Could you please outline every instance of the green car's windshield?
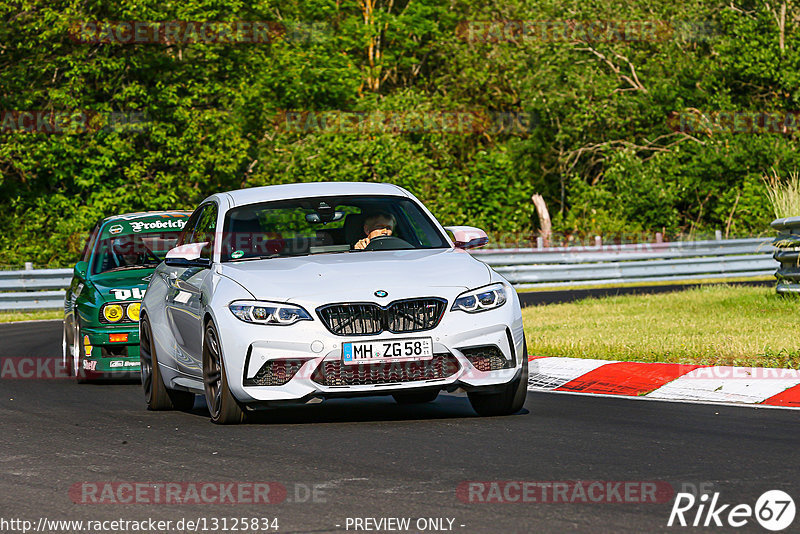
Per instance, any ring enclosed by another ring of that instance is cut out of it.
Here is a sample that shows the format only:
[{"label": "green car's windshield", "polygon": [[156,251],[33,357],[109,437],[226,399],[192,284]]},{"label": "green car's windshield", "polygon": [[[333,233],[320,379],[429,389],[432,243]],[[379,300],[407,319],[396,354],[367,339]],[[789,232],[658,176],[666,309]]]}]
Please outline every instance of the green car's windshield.
[{"label": "green car's windshield", "polygon": [[247,205],[232,209],[226,214],[222,239],[222,261],[245,261],[251,259],[348,252],[368,252],[374,250],[397,250],[446,248],[450,245],[431,219],[416,203],[405,197],[385,196],[347,196],[343,197],[314,197]]},{"label": "green car's windshield", "polygon": [[99,241],[93,255],[91,273],[96,274],[118,270],[142,268],[153,268],[161,262],[168,251],[174,247],[180,235],[180,231],[135,234],[115,235]]}]

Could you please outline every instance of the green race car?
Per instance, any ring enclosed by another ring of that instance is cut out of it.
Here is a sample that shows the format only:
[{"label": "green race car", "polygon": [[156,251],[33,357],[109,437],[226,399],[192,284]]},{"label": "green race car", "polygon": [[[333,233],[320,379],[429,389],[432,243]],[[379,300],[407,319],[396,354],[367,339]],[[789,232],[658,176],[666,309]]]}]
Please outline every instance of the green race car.
[{"label": "green race car", "polygon": [[66,293],[62,349],[63,366],[81,382],[104,378],[138,378],[140,369],[139,352],[139,308],[153,271],[180,236],[190,212],[177,211],[135,213],[113,216],[99,222],[92,231],[79,261],[75,266],[72,281]]}]

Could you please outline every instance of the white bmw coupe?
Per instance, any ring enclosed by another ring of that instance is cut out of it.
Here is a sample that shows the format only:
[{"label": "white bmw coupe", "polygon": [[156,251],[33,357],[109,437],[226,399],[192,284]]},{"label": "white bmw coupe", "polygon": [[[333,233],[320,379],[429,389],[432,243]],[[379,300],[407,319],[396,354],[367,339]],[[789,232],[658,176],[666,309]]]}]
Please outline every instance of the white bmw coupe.
[{"label": "white bmw coupe", "polygon": [[481,415],[513,414],[521,409],[526,397],[528,366],[520,305],[516,292],[503,277],[464,251],[488,242],[485,232],[471,227],[442,227],[416,197],[396,185],[372,183],[306,183],[253,188],[215,194],[203,201],[188,220],[179,241],[153,275],[141,307],[140,335],[141,375],[147,406],[152,410],[191,409],[195,394],[204,394],[212,420],[222,424],[242,422],[250,412],[289,403],[315,403],[329,398],[392,395],[399,404],[432,402],[441,391],[465,391],[475,411]]}]

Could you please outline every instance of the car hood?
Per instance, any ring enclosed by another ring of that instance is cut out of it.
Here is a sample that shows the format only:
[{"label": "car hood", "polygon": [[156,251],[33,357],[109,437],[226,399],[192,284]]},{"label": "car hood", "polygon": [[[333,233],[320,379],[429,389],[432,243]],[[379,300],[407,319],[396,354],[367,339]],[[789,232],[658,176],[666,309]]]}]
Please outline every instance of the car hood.
[{"label": "car hood", "polygon": [[220,274],[237,282],[259,299],[283,302],[309,301],[374,300],[374,291],[383,290],[389,293],[389,299],[435,294],[435,288],[451,288],[447,293],[453,293],[453,288],[470,289],[491,283],[489,268],[462,250],[452,249],[429,250],[373,251],[368,252],[325,254],[288,258],[278,258],[221,264]]},{"label": "car hood", "polygon": [[99,294],[104,302],[131,300],[142,300],[154,269],[148,268],[136,269],[124,270],[102,273],[97,275],[93,275],[91,279],[92,284]]}]

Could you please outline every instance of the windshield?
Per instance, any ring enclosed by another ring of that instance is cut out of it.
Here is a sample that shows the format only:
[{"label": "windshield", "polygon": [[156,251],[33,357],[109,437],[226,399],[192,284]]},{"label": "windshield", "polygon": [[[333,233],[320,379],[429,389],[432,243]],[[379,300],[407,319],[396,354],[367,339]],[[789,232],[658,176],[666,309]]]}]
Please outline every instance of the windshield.
[{"label": "windshield", "polygon": [[449,244],[430,218],[413,202],[405,197],[383,196],[348,196],[307,198],[248,205],[232,209],[226,215],[223,234],[222,261],[242,261],[250,259],[309,255],[313,254],[417,249],[448,248]]},{"label": "windshield", "polygon": [[117,235],[101,240],[98,244],[93,259],[92,274],[98,274],[111,271],[141,268],[154,268],[161,262],[166,254],[176,243],[180,234],[180,230],[170,232],[159,232],[140,234]]}]

